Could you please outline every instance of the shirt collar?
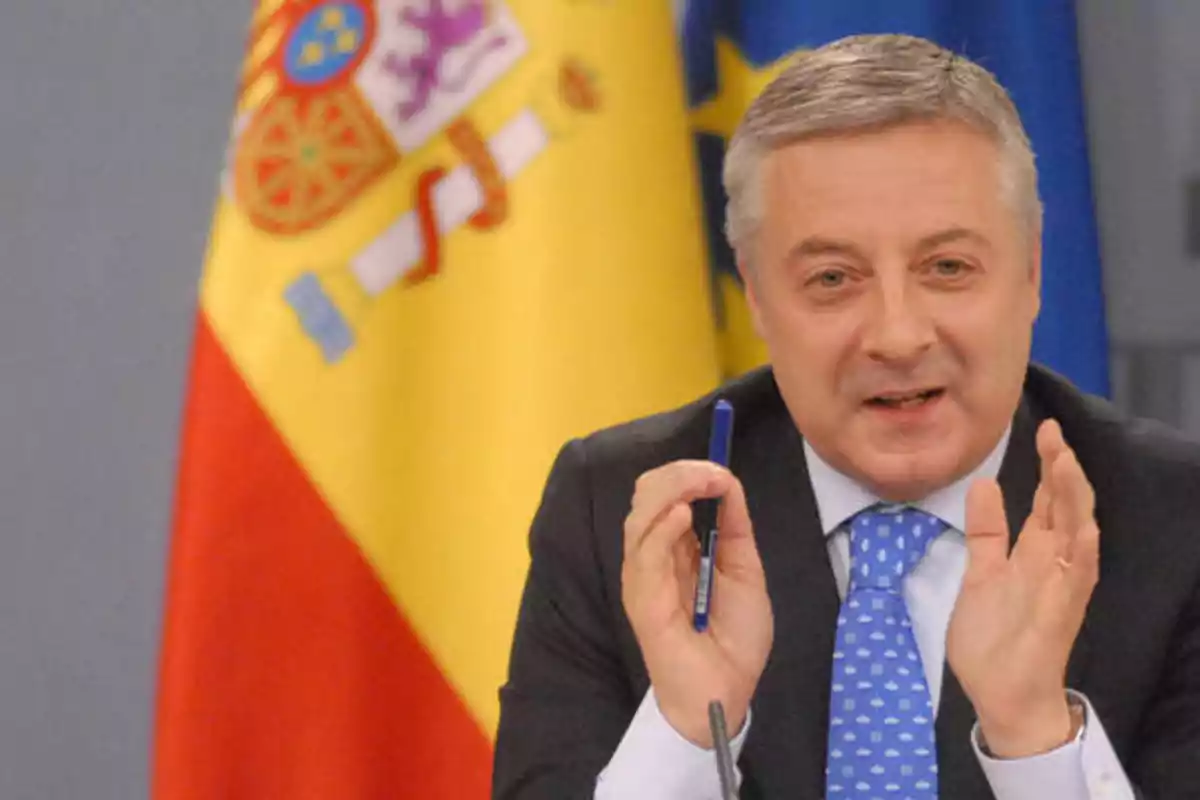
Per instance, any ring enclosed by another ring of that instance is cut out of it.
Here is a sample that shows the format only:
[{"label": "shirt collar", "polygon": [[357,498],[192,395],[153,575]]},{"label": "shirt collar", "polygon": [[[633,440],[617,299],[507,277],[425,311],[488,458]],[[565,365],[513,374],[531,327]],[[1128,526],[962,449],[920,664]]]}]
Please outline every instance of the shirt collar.
[{"label": "shirt collar", "polygon": [[[832,534],[849,518],[882,500],[849,477],[836,470],[821,458],[805,438],[803,445],[809,475],[824,535]],[[965,531],[966,498],[970,485],[978,478],[997,478],[1011,433],[1011,424],[1004,432],[997,444],[984,460],[972,471],[952,484],[936,491],[912,505],[939,518],[958,531]]]}]

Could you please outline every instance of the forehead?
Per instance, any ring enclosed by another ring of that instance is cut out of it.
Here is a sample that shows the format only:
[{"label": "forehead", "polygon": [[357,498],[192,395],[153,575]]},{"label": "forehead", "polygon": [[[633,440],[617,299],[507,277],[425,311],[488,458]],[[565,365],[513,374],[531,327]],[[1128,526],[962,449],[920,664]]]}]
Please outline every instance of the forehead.
[{"label": "forehead", "polygon": [[1016,223],[1015,211],[1006,194],[1002,178],[1000,150],[988,136],[954,120],[908,123],[870,131],[808,138],[773,151],[763,162],[767,226],[849,236],[907,235],[920,236],[934,228],[958,227],[981,228],[1010,227]]}]

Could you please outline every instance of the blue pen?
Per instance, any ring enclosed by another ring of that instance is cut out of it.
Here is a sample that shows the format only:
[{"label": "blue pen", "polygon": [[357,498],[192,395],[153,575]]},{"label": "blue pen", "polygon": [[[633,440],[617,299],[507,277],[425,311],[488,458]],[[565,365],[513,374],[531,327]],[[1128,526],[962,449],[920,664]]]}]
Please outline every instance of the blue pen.
[{"label": "blue pen", "polygon": [[[718,535],[718,523],[719,499],[706,498],[696,502],[694,513],[695,527],[699,534],[701,557],[694,605],[693,626],[698,633],[707,629],[712,603],[713,576]],[[724,467],[729,468],[734,411],[730,403],[723,399],[716,402],[713,409],[710,432],[708,460]]]}]

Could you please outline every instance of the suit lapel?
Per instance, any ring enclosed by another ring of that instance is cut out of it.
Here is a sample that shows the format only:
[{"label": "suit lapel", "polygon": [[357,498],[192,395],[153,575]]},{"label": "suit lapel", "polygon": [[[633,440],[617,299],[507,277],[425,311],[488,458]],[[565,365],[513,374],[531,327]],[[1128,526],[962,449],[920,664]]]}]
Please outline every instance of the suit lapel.
[{"label": "suit lapel", "polygon": [[761,416],[762,420],[735,449],[736,469],[746,487],[757,543],[764,567],[775,620],[775,641],[753,703],[754,722],[748,737],[742,760],[746,780],[741,797],[818,797],[823,795],[829,692],[836,620],[840,603],[803,454],[802,441],[781,399],[775,396],[776,409]]}]

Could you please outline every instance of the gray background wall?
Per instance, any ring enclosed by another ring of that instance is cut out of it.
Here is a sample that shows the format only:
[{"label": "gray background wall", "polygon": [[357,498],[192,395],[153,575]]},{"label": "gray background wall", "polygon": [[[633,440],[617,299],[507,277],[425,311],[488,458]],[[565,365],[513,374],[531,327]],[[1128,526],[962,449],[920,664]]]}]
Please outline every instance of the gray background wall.
[{"label": "gray background wall", "polygon": [[[132,798],[145,797],[161,590],[180,410],[195,296],[250,1],[110,0],[100,3],[17,0],[0,27],[0,543],[0,798]],[[1122,404],[1200,431],[1200,253],[1188,256],[1187,180],[1200,181],[1200,61],[1200,5],[1190,0],[1081,0],[1080,21],[1101,229],[1114,344],[1115,395]],[[1200,198],[1191,212],[1200,238]]]},{"label": "gray background wall", "polygon": [[1089,125],[1113,352],[1114,396],[1124,407],[1200,432],[1200,252],[1188,253],[1187,241],[1200,239],[1200,192],[1190,210],[1186,202],[1188,182],[1200,180],[1200,52],[1194,44],[1200,33],[1200,4],[1190,0],[1080,0],[1080,33],[1083,52]]},{"label": "gray background wall", "polygon": [[14,0],[6,0],[0,32],[0,670],[0,797],[13,800],[144,798],[164,552],[176,449],[176,426],[190,340],[195,294],[250,2],[170,0]]}]

